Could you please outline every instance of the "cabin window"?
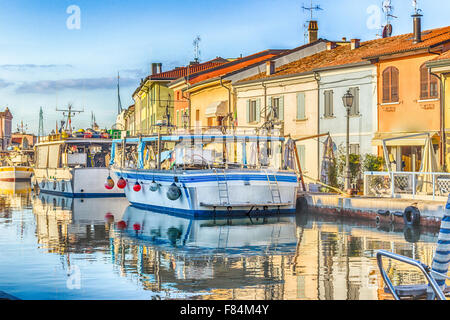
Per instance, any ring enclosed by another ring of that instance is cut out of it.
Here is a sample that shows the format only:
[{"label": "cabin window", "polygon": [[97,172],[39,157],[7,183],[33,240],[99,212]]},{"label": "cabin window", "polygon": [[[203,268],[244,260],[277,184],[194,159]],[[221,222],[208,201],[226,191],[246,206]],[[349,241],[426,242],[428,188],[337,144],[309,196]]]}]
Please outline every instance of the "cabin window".
[{"label": "cabin window", "polygon": [[324,93],[324,117],[333,117],[333,90],[325,90]]},{"label": "cabin window", "polygon": [[438,88],[438,78],[430,73],[429,68],[428,69],[424,63],[420,68],[420,99],[431,99],[438,98],[439,93]]},{"label": "cabin window", "polygon": [[397,68],[391,66],[385,69],[382,74],[382,102],[385,103],[399,102],[399,72]]}]

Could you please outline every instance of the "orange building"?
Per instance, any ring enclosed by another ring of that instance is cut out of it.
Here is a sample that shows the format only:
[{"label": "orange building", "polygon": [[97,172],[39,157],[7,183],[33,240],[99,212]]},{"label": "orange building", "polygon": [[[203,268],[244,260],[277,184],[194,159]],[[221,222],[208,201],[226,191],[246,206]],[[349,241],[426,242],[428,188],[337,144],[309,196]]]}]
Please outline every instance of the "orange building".
[{"label": "orange building", "polygon": [[[383,45],[373,50],[366,58],[376,65],[377,69],[378,123],[378,129],[373,140],[373,144],[379,146],[379,155],[383,156],[382,143],[384,139],[396,138],[386,142],[391,168],[397,171],[419,171],[422,157],[422,149],[426,140],[426,134],[430,135],[441,165],[443,161],[441,143],[441,136],[444,129],[441,115],[439,82],[438,78],[432,75],[425,63],[450,48],[450,26],[420,32],[420,16],[415,15],[414,20],[414,29],[413,33],[388,38]],[[418,134],[416,137],[405,137]]]},{"label": "orange building", "polygon": [[[176,100],[186,99],[190,102],[180,102],[178,109],[183,111],[179,113],[181,118],[183,113],[191,126],[207,127],[220,125],[224,119],[231,115],[228,121],[235,116],[234,104],[234,100],[231,93],[232,87],[230,81],[220,81],[224,76],[243,69],[253,66],[258,63],[268,60],[287,50],[273,50],[269,49],[255,54],[233,60],[229,62],[213,68],[177,79],[168,85],[174,92]],[[212,114],[208,114],[207,108],[216,105],[216,110]],[[220,108],[221,112],[215,112]],[[177,117],[177,111],[175,111],[175,117]]]}]

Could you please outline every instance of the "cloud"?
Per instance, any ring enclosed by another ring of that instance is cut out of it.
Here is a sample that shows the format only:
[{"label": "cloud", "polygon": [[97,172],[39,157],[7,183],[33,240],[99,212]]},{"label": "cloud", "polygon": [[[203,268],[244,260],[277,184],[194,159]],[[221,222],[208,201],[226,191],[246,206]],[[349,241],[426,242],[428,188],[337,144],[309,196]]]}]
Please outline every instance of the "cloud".
[{"label": "cloud", "polygon": [[[23,83],[16,88],[16,92],[21,94],[34,93],[41,93],[39,94],[52,93],[67,90],[90,90],[113,89],[117,87],[117,77],[100,77],[98,78],[68,79],[56,80],[47,80],[28,82]],[[131,78],[126,78],[120,77],[120,86],[123,87],[136,86],[139,84],[137,79]]]},{"label": "cloud", "polygon": [[0,80],[0,89],[5,88],[13,84],[12,82],[8,82],[8,81],[1,79]]},{"label": "cloud", "polygon": [[0,65],[0,69],[2,70],[13,71],[23,71],[33,69],[55,69],[68,68],[72,68],[73,66],[69,64],[48,64],[44,65],[32,64],[2,64],[4,65]]}]

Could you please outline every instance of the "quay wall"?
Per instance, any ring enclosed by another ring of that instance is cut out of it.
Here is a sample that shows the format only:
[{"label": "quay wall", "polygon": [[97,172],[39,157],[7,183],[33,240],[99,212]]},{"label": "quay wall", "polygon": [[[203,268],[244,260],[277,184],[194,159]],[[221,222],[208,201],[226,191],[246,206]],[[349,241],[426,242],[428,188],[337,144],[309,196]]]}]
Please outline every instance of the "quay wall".
[{"label": "quay wall", "polygon": [[[372,220],[382,223],[405,224],[402,215],[407,207],[412,206],[416,207],[420,213],[420,226],[439,228],[443,214],[445,209],[446,201],[438,200],[420,200],[408,199],[386,198],[379,198],[359,196],[351,197],[347,197],[340,195],[319,193],[321,194],[307,193],[307,194],[298,194],[297,207],[303,203],[307,203],[308,209],[320,214],[335,216],[336,217]],[[380,211],[383,212],[389,211],[389,214],[381,214]]]}]

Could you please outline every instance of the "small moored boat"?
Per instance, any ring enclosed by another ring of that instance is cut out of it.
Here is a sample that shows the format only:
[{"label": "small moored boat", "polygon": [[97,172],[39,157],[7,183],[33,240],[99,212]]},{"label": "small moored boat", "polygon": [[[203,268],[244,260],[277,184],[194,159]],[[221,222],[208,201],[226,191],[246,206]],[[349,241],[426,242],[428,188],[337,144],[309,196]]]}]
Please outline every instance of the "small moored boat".
[{"label": "small moored boat", "polygon": [[295,170],[283,168],[284,137],[274,136],[227,135],[219,134],[161,134],[143,137],[126,138],[113,140],[112,151],[112,170],[117,178],[114,184],[123,189],[131,204],[137,207],[160,212],[169,212],[196,216],[207,215],[218,215],[268,213],[295,213],[298,178]]}]

